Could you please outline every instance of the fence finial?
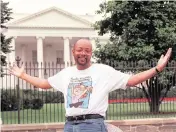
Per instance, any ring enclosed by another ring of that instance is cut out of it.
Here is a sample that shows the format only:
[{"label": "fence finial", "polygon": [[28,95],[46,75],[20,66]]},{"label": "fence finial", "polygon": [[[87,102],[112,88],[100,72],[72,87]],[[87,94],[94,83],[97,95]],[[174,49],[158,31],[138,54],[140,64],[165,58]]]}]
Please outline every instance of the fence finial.
[{"label": "fence finial", "polygon": [[18,55],[15,60],[16,60],[17,64],[17,66],[19,66],[21,59]]}]

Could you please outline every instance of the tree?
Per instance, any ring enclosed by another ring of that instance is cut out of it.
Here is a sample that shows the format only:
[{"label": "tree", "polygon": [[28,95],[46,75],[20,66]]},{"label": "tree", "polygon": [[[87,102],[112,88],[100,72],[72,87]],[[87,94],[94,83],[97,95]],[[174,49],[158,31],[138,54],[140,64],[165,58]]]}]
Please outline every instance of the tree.
[{"label": "tree", "polygon": [[[4,55],[11,52],[11,45],[10,47],[11,39],[13,38],[6,38],[6,37],[3,32],[3,30],[4,32],[7,28],[5,24],[7,24],[8,21],[12,19],[12,17],[10,17],[11,13],[12,13],[11,10],[13,9],[8,8],[8,4],[9,4],[8,2],[4,2],[1,0],[1,66],[5,66],[6,64],[6,55]],[[2,68],[1,71],[2,73]]]},{"label": "tree", "polygon": [[176,60],[176,44],[173,48],[173,59]]},{"label": "tree", "polygon": [[[98,62],[107,63],[115,60],[122,61],[138,62],[135,64],[136,68],[141,67],[146,68],[155,66],[156,63],[146,63],[151,61],[156,62],[160,56],[162,54],[170,47],[176,46],[176,2],[174,1],[137,1],[108,1],[100,4],[100,8],[97,12],[97,14],[104,15],[103,19],[95,23],[95,29],[99,31],[99,35],[102,35],[106,33],[111,33],[111,43],[102,46],[100,43],[97,43],[97,49],[94,53],[94,55],[97,59]],[[146,82],[147,89],[143,86],[142,88],[145,94],[149,101],[150,109],[151,112],[159,112],[159,107],[163,98],[161,95],[161,91],[165,88],[167,92],[175,83],[175,79],[176,73],[170,72],[166,75],[162,75],[152,78]],[[120,64],[114,65],[112,66],[116,67],[120,65]],[[134,64],[128,64],[128,66],[132,66]],[[171,59],[175,59],[173,56]],[[108,64],[113,64],[112,62]]]}]

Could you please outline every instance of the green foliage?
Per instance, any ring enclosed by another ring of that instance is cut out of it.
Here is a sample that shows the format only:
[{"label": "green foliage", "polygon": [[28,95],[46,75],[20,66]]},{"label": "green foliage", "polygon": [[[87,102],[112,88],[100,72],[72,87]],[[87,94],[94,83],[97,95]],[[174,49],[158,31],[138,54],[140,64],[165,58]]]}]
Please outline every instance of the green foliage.
[{"label": "green foliage", "polygon": [[[125,90],[121,89],[118,89],[114,91],[109,94],[109,98],[110,100],[115,99],[133,99],[146,98],[143,91],[141,90],[143,89],[129,88]],[[169,93],[165,96],[169,98],[172,97],[176,97],[176,86],[175,88],[173,87],[167,92]],[[166,89],[163,89],[161,92],[161,93],[163,97],[166,91]]]},{"label": "green foliage", "polygon": [[95,27],[99,32],[100,36],[106,33],[111,33],[111,38],[112,44],[102,45],[101,44],[96,47],[98,48],[95,53],[95,57],[99,59],[100,62],[106,59],[112,59],[121,61],[121,60],[125,61],[148,60],[155,60],[159,58],[161,54],[165,53],[168,48],[176,46],[176,1],[169,2],[159,1],[110,1],[109,2],[100,4],[100,9],[96,12],[101,15],[107,14],[103,19],[95,23]]},{"label": "green foliage", "polygon": [[131,88],[129,88],[125,90],[121,89],[118,89],[110,93],[109,97],[110,101],[112,99],[134,99],[145,98],[145,95],[144,95],[142,90],[140,89],[132,88],[134,89]]},{"label": "green foliage", "polygon": [[[6,25],[8,21],[12,19],[10,16],[12,14],[11,10],[13,9],[8,8],[8,4],[9,4],[8,2],[4,2],[1,0],[1,4],[0,2],[1,6],[1,47],[0,45],[1,49],[1,54],[0,52],[1,56],[1,66],[5,66],[6,64],[6,58],[5,54],[10,53],[11,51],[11,45],[10,47],[11,39],[13,38],[6,38],[6,37],[3,32],[6,30],[7,30],[7,29]],[[1,74],[3,72],[2,68],[1,70]],[[2,77],[2,74],[1,75]]]},{"label": "green foliage", "polygon": [[33,99],[31,102],[32,106],[31,109],[41,109],[43,107],[43,103],[42,99]]},{"label": "green foliage", "polygon": [[167,96],[170,97],[176,97],[176,86],[175,88],[171,88],[168,92]]},{"label": "green foliage", "polygon": [[13,91],[5,91],[1,90],[1,111],[16,111],[18,108],[18,101],[17,96],[15,91],[11,92]]},{"label": "green foliage", "polygon": [[174,45],[173,50],[173,59],[176,60],[176,45]]},{"label": "green foliage", "polygon": [[[155,66],[157,61],[161,55],[165,53],[168,48],[172,47],[174,52],[171,58],[172,60],[176,60],[175,54],[176,42],[176,1],[107,1],[109,2],[100,4],[100,8],[97,12],[97,14],[104,15],[103,19],[95,23],[95,29],[99,30],[99,35],[103,35],[106,33],[111,33],[111,42],[101,46],[101,42],[97,42],[97,50],[93,53],[98,62],[105,63],[112,66],[117,69],[122,66],[124,70],[127,67],[133,67],[132,72],[137,72],[142,71],[141,67],[147,67],[149,68]],[[166,89],[165,91],[164,98],[167,94],[167,93],[172,86],[175,86],[175,81],[176,73],[173,68],[169,73],[168,68],[166,74],[160,74],[160,76],[151,78],[148,82],[146,80],[147,88],[146,90],[144,86],[142,89],[146,97],[148,98],[151,112],[159,112],[159,106],[163,99],[162,94],[162,90]],[[137,62],[135,63],[130,63],[125,66],[124,64],[119,64],[115,65],[112,63],[118,63],[119,61],[132,62]],[[147,64],[147,62],[156,62],[152,63]],[[147,65],[140,65],[146,63]],[[135,65],[136,71],[134,68]]]},{"label": "green foliage", "polygon": [[28,109],[32,108],[31,100],[29,99],[24,99],[23,103],[23,107],[24,109]]},{"label": "green foliage", "polygon": [[[40,91],[37,89],[31,90],[33,89],[23,89],[25,90],[20,89],[19,91],[20,95],[20,100],[21,108],[19,109],[40,109],[42,108],[44,103],[64,103],[64,98],[62,93],[58,91],[57,92],[51,91]],[[17,90],[15,89],[2,89],[1,92],[1,111],[17,111],[18,109],[18,103]]]}]

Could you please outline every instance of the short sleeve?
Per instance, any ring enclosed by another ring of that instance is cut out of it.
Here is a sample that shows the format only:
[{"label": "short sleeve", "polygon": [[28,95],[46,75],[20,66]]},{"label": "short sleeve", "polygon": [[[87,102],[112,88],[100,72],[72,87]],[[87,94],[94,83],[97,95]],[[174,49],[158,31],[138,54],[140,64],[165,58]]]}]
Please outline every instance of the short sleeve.
[{"label": "short sleeve", "polygon": [[48,80],[49,84],[55,89],[60,91],[63,92],[63,85],[64,71],[63,70],[59,72],[53,76],[49,77]]},{"label": "short sleeve", "polygon": [[132,75],[124,73],[121,72],[114,69],[115,68],[110,68],[109,71],[109,79],[108,77],[110,87],[109,91],[113,91],[117,89],[126,89],[127,83],[129,79]]}]

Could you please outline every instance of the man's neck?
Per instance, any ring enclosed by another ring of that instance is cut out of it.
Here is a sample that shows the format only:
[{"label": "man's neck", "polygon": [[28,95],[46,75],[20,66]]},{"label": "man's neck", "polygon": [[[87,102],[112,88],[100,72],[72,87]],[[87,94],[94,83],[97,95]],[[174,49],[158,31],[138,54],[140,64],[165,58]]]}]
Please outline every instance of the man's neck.
[{"label": "man's neck", "polygon": [[91,62],[90,64],[84,66],[80,65],[77,65],[77,69],[79,70],[83,70],[87,69],[91,66]]}]

